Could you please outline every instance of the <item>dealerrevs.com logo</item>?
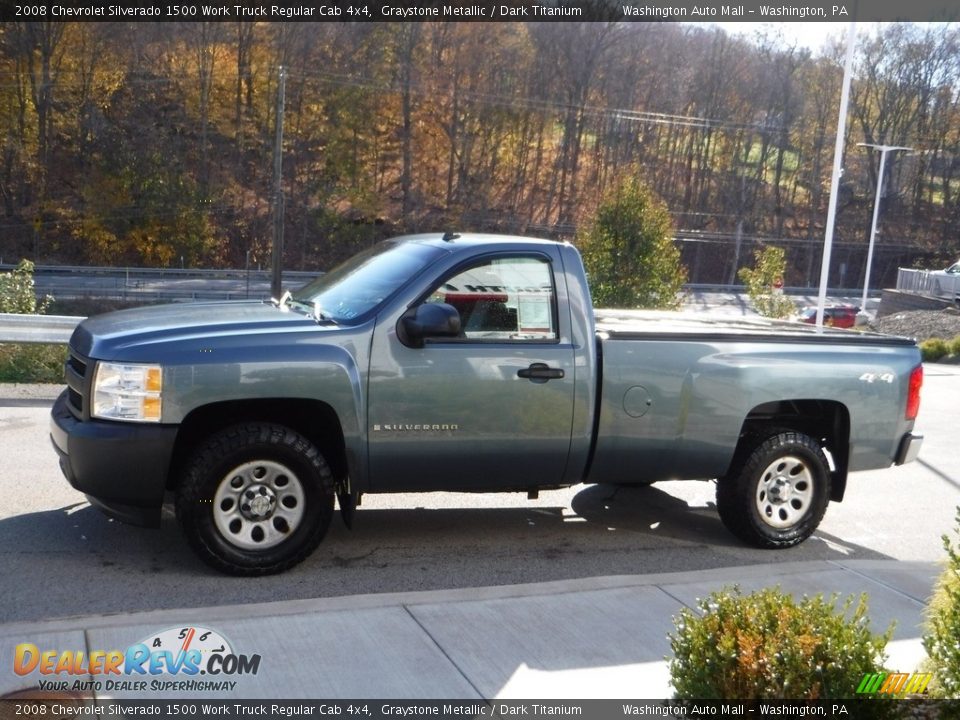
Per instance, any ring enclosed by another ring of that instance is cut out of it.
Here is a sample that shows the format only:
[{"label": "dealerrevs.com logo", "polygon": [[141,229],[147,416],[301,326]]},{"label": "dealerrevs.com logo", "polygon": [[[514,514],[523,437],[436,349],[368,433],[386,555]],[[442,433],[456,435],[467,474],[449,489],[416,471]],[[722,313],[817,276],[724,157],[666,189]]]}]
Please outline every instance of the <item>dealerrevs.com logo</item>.
[{"label": "dealerrevs.com logo", "polygon": [[[89,651],[42,648],[33,643],[22,643],[15,646],[13,669],[18,676],[38,675],[38,685],[41,690],[118,691],[189,691],[234,690],[237,683],[232,677],[258,674],[262,657],[258,654],[239,654],[234,651],[230,642],[215,630],[197,626],[171,628],[155,633],[123,650],[95,650]],[[81,675],[85,679],[70,679]]]}]

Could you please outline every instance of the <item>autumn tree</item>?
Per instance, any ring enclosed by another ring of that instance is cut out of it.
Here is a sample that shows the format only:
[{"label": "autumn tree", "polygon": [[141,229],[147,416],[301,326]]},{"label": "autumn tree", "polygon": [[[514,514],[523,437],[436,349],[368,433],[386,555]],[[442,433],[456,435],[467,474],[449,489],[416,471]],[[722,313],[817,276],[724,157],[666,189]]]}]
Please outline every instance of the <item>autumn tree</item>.
[{"label": "autumn tree", "polygon": [[562,133],[554,164],[554,170],[544,212],[544,220],[550,220],[555,204],[557,222],[570,221],[578,195],[578,181],[580,161],[587,118],[586,108],[603,63],[620,36],[617,23],[537,23],[530,25],[530,35],[542,60],[553,74],[553,80],[563,102]]},{"label": "autumn tree", "polygon": [[[0,256],[69,262],[201,263],[261,263],[271,240],[269,219],[279,66],[286,80],[283,164],[285,259],[289,267],[324,268],[379,237],[399,232],[445,228],[581,238],[627,172],[639,177],[671,210],[682,253],[696,282],[734,282],[742,255],[771,238],[787,249],[791,267],[810,285],[820,254],[842,66],[839,42],[814,55],[770,34],[749,40],[715,28],[672,23],[607,23],[587,23],[355,23],[269,22],[101,23],[45,22],[0,24]],[[874,250],[878,281],[890,282],[898,264],[955,254],[960,216],[960,30],[955,25],[898,23],[874,30],[859,49],[835,236],[837,255],[851,278],[862,276],[878,159],[856,146],[860,142],[884,142],[918,149],[890,160],[883,235]]]}]

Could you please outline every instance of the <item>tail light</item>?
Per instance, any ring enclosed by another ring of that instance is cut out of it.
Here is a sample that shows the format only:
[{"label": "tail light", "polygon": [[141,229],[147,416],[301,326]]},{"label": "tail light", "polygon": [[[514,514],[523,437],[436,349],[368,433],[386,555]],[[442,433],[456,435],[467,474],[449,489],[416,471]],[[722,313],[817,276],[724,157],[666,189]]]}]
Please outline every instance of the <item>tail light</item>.
[{"label": "tail light", "polygon": [[920,392],[923,381],[923,370],[922,366],[917,366],[910,374],[905,415],[905,420],[915,420],[918,415],[920,404]]}]

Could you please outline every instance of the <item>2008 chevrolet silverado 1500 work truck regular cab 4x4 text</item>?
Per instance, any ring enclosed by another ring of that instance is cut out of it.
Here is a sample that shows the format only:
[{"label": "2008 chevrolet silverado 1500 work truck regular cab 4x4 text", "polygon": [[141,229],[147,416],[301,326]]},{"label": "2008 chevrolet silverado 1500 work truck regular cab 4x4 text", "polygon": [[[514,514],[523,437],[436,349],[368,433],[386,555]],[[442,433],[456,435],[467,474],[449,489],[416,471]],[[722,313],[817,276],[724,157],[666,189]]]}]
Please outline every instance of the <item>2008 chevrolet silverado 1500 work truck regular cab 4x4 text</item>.
[{"label": "2008 chevrolet silverado 1500 work truck regular cab 4x4 text", "polygon": [[448,234],[411,236],[383,242],[279,301],[180,304],[120,311],[87,319],[73,332],[66,369],[67,388],[53,407],[51,430],[63,471],[72,485],[113,518],[157,526],[166,493],[174,494],[177,516],[191,546],[207,563],[224,572],[253,575],[281,571],[308,557],[328,531],[336,495],[348,525],[360,494],[420,491],[536,491],[582,483],[646,484],[669,479],[717,479],[717,508],[724,524],[746,543],[778,549],[800,543],[816,529],[830,500],[841,500],[849,472],[911,462],[922,440],[913,431],[922,379],[919,350],[911,339],[756,320],[713,321],[671,313],[594,312],[580,255],[570,244],[514,237]]}]

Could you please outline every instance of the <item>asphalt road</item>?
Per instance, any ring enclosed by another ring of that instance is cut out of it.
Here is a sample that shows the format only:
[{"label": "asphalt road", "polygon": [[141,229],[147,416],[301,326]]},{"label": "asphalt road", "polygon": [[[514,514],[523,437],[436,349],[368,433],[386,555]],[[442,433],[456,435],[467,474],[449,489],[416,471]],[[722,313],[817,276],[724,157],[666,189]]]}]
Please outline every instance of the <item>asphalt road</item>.
[{"label": "asphalt road", "polygon": [[169,514],[158,531],[114,523],[92,508],[62,478],[46,434],[50,400],[15,398],[11,388],[0,388],[0,446],[3,460],[0,491],[0,622],[167,608],[183,608],[355,594],[513,584],[593,576],[665,572],[750,565],[780,560],[864,559],[935,560],[945,557],[939,536],[952,530],[960,493],[960,475],[955,460],[955,425],[960,397],[960,367],[928,365],[918,430],[927,436],[919,461],[903,467],[852,475],[844,503],[831,505],[818,533],[804,544],[787,551],[762,551],[743,546],[723,529],[714,509],[712,483],[668,483],[643,489],[584,486],[542,493],[534,502],[521,495],[430,494],[365,497],[351,532],[336,518],[327,539],[307,562],[280,576],[244,580],[217,574],[196,559],[181,538],[177,524]]}]

